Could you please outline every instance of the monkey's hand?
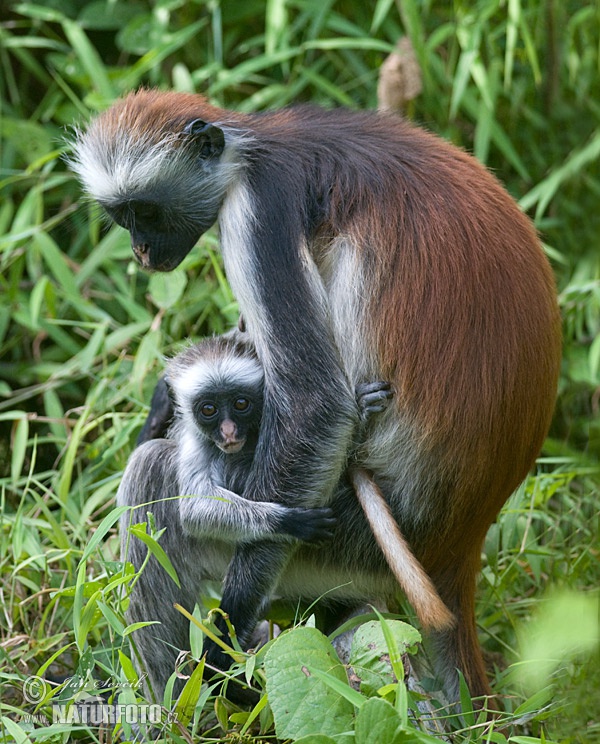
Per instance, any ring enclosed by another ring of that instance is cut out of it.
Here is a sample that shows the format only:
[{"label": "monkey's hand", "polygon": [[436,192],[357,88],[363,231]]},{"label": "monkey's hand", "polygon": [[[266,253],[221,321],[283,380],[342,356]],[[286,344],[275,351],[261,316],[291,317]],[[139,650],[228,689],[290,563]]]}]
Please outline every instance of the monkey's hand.
[{"label": "monkey's hand", "polygon": [[330,508],[310,508],[288,507],[279,519],[278,532],[306,542],[318,542],[330,539],[333,535],[336,522],[333,512]]},{"label": "monkey's hand", "polygon": [[381,381],[361,383],[356,385],[355,392],[358,407],[363,423],[366,423],[373,414],[382,412],[386,409],[393,397],[393,391],[389,383]]}]

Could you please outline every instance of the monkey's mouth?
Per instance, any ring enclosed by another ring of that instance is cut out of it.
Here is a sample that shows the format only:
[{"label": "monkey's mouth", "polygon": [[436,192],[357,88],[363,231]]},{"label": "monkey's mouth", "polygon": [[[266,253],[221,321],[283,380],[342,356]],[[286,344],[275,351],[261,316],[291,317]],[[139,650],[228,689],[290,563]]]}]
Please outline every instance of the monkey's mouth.
[{"label": "monkey's mouth", "polygon": [[168,257],[161,260],[154,257],[149,246],[144,244],[132,246],[132,248],[135,260],[143,269],[149,273],[160,272],[169,272],[178,266],[181,261],[180,257]]},{"label": "monkey's mouth", "polygon": [[195,245],[202,233],[197,231],[183,233],[174,231],[167,233],[160,232],[151,234],[144,232],[130,231],[132,250],[137,261],[145,270],[152,271],[166,272],[171,271],[179,265]]},{"label": "monkey's mouth", "polygon": [[226,454],[234,454],[240,451],[244,447],[245,443],[246,439],[231,441],[227,442],[217,443],[217,446]]}]

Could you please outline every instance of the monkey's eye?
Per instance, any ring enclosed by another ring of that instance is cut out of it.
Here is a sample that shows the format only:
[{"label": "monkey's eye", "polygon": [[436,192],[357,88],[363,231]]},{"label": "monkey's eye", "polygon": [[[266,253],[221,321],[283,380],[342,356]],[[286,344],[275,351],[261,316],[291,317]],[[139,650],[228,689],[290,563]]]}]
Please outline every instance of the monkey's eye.
[{"label": "monkey's eye", "polygon": [[240,397],[235,400],[233,406],[236,411],[243,413],[249,411],[251,406],[251,402],[246,398]]},{"label": "monkey's eye", "polygon": [[209,419],[214,417],[218,412],[217,408],[214,404],[209,402],[205,402],[199,406],[199,411],[202,417]]},{"label": "monkey's eye", "polygon": [[129,208],[136,220],[140,220],[145,223],[155,221],[160,217],[160,209],[158,205],[152,202],[137,200],[131,200],[129,203]]}]

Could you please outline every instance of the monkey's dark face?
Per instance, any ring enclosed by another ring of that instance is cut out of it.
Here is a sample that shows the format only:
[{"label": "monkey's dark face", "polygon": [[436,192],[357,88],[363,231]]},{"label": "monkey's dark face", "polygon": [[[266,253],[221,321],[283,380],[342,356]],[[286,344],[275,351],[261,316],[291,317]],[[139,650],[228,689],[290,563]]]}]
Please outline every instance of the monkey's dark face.
[{"label": "monkey's dark face", "polygon": [[130,234],[133,253],[138,263],[145,269],[151,271],[169,271],[177,267],[195,245],[200,237],[216,220],[217,214],[209,214],[204,222],[197,220],[193,222],[180,215],[177,210],[166,205],[153,195],[132,199],[124,203],[104,206],[105,210],[114,222],[128,230]]},{"label": "monkey's dark face", "polygon": [[211,440],[224,454],[234,454],[239,452],[244,448],[254,448],[257,440],[262,410],[262,398],[255,394],[251,395],[244,391],[215,391],[206,391],[193,402],[192,409],[195,422],[203,434]]},{"label": "monkey's dark face", "polygon": [[164,163],[160,166],[154,165],[158,170],[153,174],[149,172],[150,182],[143,190],[131,190],[127,199],[113,200],[102,204],[112,220],[130,232],[132,249],[137,260],[145,269],[152,271],[169,271],[179,265],[201,236],[216,221],[222,200],[209,193],[210,188],[221,194],[214,176],[219,172],[219,161],[225,146],[224,134],[221,129],[200,119],[194,119],[187,122],[171,145],[170,156],[163,155]]},{"label": "monkey's dark face", "polygon": [[212,445],[228,455],[242,451],[244,456],[254,454],[260,428],[264,396],[264,372],[250,341],[243,333],[233,331],[228,334],[206,338],[202,342],[189,346],[172,359],[168,365],[166,377],[171,388],[178,413],[177,417],[182,423],[182,435],[191,451],[204,450]]},{"label": "monkey's dark face", "polygon": [[180,264],[201,237],[216,221],[228,187],[238,168],[234,147],[226,146],[225,133],[220,126],[196,117],[196,112],[213,116],[219,113],[198,97],[186,97],[184,103],[173,107],[172,111],[158,106],[156,94],[141,91],[122,100],[91,123],[87,131],[77,135],[71,166],[79,175],[87,191],[105,210],[112,220],[129,231],[133,251],[137,261],[146,269],[152,271],[170,271]]}]

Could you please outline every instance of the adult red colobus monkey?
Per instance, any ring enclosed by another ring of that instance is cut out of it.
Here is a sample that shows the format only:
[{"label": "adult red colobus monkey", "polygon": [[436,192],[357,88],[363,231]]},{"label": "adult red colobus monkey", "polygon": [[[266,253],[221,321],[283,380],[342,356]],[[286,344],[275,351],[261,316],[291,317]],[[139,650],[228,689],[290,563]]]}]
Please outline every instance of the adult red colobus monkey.
[{"label": "adult red colobus monkey", "polygon": [[[484,535],[500,508],[532,466],[546,434],[553,409],[560,358],[560,324],[553,277],[531,224],[495,179],[468,154],[394,116],[304,107],[250,116],[213,107],[198,95],[142,90],[117,102],[77,137],[73,164],[85,187],[116,222],[130,231],[135,256],[149,270],[169,270],[177,266],[208,227],[218,220],[225,268],[265,374],[264,414],[254,464],[243,495],[247,499],[313,508],[330,504],[351,439],[355,384],[364,380],[388,379],[396,391],[393,405],[379,417],[360,452],[360,464],[373,473],[401,529],[457,621],[454,627],[432,634],[437,651],[437,669],[451,698],[458,695],[456,668],[462,669],[473,695],[489,693],[474,621],[474,589]],[[232,565],[248,582],[248,592],[234,595],[225,587],[222,604],[239,630],[255,620],[245,610],[257,596],[270,594],[289,556],[289,548],[271,542],[240,545]],[[347,520],[344,545],[332,556],[364,545],[364,519]],[[357,563],[366,591],[376,592],[378,565],[370,566],[368,551]],[[330,566],[332,587],[339,584],[334,565]],[[245,566],[258,566],[251,577]],[[293,556],[286,570],[294,571]]]}]

